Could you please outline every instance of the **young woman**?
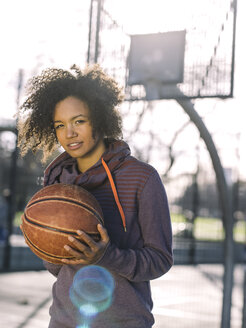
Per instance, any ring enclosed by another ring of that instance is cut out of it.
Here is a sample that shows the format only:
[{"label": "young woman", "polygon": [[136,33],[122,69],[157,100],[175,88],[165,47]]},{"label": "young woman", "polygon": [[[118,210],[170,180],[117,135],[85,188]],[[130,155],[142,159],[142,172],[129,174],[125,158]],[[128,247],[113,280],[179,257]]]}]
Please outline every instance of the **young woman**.
[{"label": "young woman", "polygon": [[97,243],[82,231],[78,231],[78,238],[70,236],[68,238],[73,247],[66,245],[66,249],[73,255],[74,260],[64,260],[64,265],[56,265],[45,262],[46,267],[57,279],[53,287],[53,301],[50,311],[51,318],[49,328],[76,327],[77,310],[73,305],[69,297],[69,292],[75,273],[84,266],[94,264],[104,267],[114,276],[115,286],[112,304],[106,311],[99,313],[91,323],[91,328],[151,328],[154,322],[150,286],[150,280],[157,278],[166,273],[172,265],[172,236],[167,197],[163,185],[157,172],[153,167],[131,156],[129,147],[122,139],[121,117],[116,109],[123,99],[122,93],[115,81],[104,73],[99,66],[95,65],[82,71],[73,65],[72,72],[53,68],[43,71],[41,75],[33,78],[29,81],[28,96],[19,111],[19,147],[23,156],[29,149],[35,152],[42,149],[44,162],[56,147],[62,146],[64,150],[46,169],[44,175],[44,186],[57,183],[76,184],[86,189],[95,196],[103,210],[105,226],[97,225],[102,239]]}]

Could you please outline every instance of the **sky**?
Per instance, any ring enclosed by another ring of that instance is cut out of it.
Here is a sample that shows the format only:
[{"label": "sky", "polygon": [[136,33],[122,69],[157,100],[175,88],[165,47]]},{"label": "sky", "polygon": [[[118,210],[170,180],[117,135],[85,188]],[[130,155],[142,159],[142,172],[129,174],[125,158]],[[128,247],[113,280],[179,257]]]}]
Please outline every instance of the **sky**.
[{"label": "sky", "polygon": [[[38,73],[44,68],[54,66],[69,68],[73,63],[84,64],[86,59],[88,32],[89,0],[9,0],[0,2],[0,37],[1,43],[0,66],[0,82],[1,98],[0,119],[13,119],[17,106],[16,102],[19,71],[23,69],[24,79],[24,84],[29,77]],[[246,143],[246,131],[244,124],[246,116],[244,82],[246,70],[246,49],[244,44],[246,24],[246,4],[244,0],[238,0],[238,12],[237,27],[234,98],[226,100],[206,100],[196,101],[196,108],[200,115],[204,117],[206,125],[214,136],[216,144],[223,154],[223,164],[228,167],[237,165],[241,167],[240,173],[245,176],[244,168],[246,164],[246,152],[243,147]],[[158,32],[163,28],[163,20],[169,27],[174,17],[179,24],[181,30],[187,23],[185,12],[195,6],[206,6],[207,2],[194,0],[180,1],[177,9],[177,1],[157,0],[126,0],[122,1],[108,0],[107,4],[111,12],[118,22],[127,22],[126,26],[127,32],[132,34]],[[184,115],[173,103],[169,101],[165,115],[169,116],[170,120],[177,121],[177,114],[182,120]],[[158,107],[163,107],[163,102],[155,107],[155,113],[151,119],[158,119],[164,112]],[[240,163],[236,162],[236,152],[240,150]],[[138,23],[135,22],[136,12],[138,12]],[[22,89],[21,102],[24,96],[24,89]],[[128,9],[130,4],[132,11]],[[191,129],[191,134],[195,132]]]},{"label": "sky", "polygon": [[[16,111],[16,88],[18,84],[18,78],[19,70],[22,69],[24,73],[24,83],[31,76],[36,74],[43,68],[51,66],[60,66],[69,67],[75,62],[84,62],[84,49],[86,49],[87,29],[88,23],[79,18],[88,17],[83,11],[89,12],[88,5],[81,6],[81,1],[75,0],[70,1],[44,0],[10,0],[8,1],[1,1],[0,6],[1,47],[0,74],[1,72],[0,86],[2,97],[2,101],[4,105],[0,111],[0,117],[11,118]],[[90,2],[84,1],[85,5]]]}]

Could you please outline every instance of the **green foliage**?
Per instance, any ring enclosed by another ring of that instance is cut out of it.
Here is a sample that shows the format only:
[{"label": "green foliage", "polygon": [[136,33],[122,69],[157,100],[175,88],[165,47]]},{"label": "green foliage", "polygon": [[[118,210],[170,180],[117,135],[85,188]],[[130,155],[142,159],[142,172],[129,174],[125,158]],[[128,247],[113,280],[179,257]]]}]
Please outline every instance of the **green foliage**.
[{"label": "green foliage", "polygon": [[21,223],[21,217],[23,213],[24,212],[19,211],[21,212],[16,212],[13,224],[15,227],[19,227]]},{"label": "green foliage", "polygon": [[[176,214],[172,213],[171,216],[172,220],[173,232],[174,236],[186,237],[191,236],[192,232],[194,237],[197,240],[218,241],[222,241],[225,237],[225,233],[222,220],[218,218],[210,218],[198,217],[195,219],[194,226],[188,221],[186,219],[184,215],[180,214]],[[246,222],[241,220],[242,221],[237,221],[234,225],[234,240],[237,242],[246,242]]]}]

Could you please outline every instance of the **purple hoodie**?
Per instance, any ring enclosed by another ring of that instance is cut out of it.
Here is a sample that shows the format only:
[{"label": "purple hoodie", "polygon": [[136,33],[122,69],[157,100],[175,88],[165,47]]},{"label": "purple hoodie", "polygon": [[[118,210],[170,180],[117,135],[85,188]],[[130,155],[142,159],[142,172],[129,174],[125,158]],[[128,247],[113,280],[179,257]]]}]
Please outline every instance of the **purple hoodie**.
[{"label": "purple hoodie", "polygon": [[[77,184],[91,192],[97,199],[103,210],[105,225],[110,238],[110,243],[102,257],[95,264],[104,267],[113,275],[115,282],[115,287],[112,304],[107,310],[98,314],[91,323],[90,328],[149,328],[153,326],[154,320],[151,310],[153,305],[151,297],[150,280],[157,278],[164,274],[169,270],[173,263],[172,250],[172,232],[167,197],[161,180],[156,170],[151,166],[136,159],[130,155],[130,149],[124,141],[115,141],[108,144],[108,148],[102,157],[110,169],[126,219],[126,233],[124,230],[121,217],[113,195],[107,174],[100,160],[83,174],[77,171],[76,159],[71,158],[67,153],[63,153],[49,165],[45,172],[44,185],[59,183]],[[58,278],[53,287],[53,303],[50,310],[51,318],[49,328],[76,327],[77,310],[70,301],[69,292],[75,274],[83,265],[56,265],[45,262],[46,268]]]}]

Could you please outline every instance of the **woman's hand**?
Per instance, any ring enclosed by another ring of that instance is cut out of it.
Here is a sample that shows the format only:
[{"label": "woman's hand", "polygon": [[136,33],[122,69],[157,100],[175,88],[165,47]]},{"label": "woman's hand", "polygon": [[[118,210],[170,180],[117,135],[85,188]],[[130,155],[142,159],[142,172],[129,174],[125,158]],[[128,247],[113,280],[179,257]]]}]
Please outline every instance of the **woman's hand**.
[{"label": "woman's hand", "polygon": [[99,260],[105,251],[107,246],[109,242],[109,237],[105,228],[99,223],[97,227],[101,237],[101,240],[98,242],[95,241],[88,235],[85,232],[78,230],[77,233],[79,237],[75,238],[69,235],[68,240],[73,244],[74,248],[70,247],[69,245],[65,245],[64,247],[68,253],[74,257],[75,259],[70,260],[64,259],[61,261],[65,264],[69,264],[74,265],[80,264],[87,265],[92,264]]}]

